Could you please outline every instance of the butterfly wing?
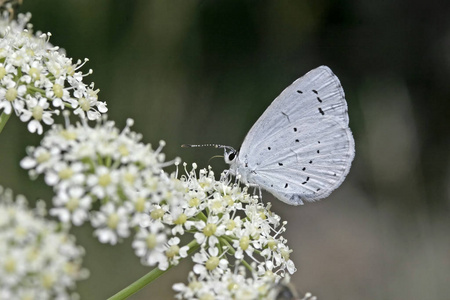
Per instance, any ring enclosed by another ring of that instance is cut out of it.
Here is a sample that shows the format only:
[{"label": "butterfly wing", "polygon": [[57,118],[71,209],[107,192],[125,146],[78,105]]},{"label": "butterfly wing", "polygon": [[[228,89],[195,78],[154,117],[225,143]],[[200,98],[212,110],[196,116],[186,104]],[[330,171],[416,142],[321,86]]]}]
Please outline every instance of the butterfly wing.
[{"label": "butterfly wing", "polygon": [[278,129],[288,126],[292,122],[306,118],[315,117],[319,119],[325,116],[337,118],[347,125],[348,121],[347,104],[345,100],[345,94],[338,78],[327,66],[321,66],[312,70],[295,81],[282,92],[271,104],[255,123],[248,133],[241,147],[240,152],[244,154],[250,153],[254,153],[259,144],[272,135],[277,133]]},{"label": "butterfly wing", "polygon": [[354,155],[354,141],[350,130],[341,120],[326,117],[318,123],[316,119],[307,118],[292,124],[289,130],[285,130],[260,143],[259,152],[243,158],[247,165],[249,183],[255,183],[275,195],[279,199],[289,204],[296,205],[321,199],[327,196],[342,183],[349,171]]},{"label": "butterfly wing", "polygon": [[244,175],[249,183],[256,184],[267,190],[286,203],[294,205],[301,204],[305,201],[314,201],[326,197],[342,183],[349,171],[354,155],[354,140],[348,125],[347,105],[344,96],[343,90],[337,78],[328,67],[323,66],[309,72],[283,91],[273,102],[258,120],[247,135],[241,148],[239,155],[240,165],[239,172]]}]

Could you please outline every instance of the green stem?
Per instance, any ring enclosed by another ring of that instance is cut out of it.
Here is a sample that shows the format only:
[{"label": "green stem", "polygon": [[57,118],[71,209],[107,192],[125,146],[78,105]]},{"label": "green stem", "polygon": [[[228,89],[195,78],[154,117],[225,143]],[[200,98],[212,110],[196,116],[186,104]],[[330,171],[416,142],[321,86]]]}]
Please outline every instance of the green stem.
[{"label": "green stem", "polygon": [[[221,239],[228,247],[227,251],[229,251],[234,257],[235,252],[236,252],[232,245],[225,239]],[[255,270],[250,266],[250,264],[245,261],[246,260],[241,260],[242,264],[249,270],[251,271]]]},{"label": "green stem", "polygon": [[[118,300],[125,299],[133,294],[137,292],[148,284],[152,282],[165,273],[173,267],[173,265],[170,265],[167,270],[163,271],[158,268],[156,268],[137,280],[108,299],[109,300]],[[188,255],[189,256],[196,251],[197,251],[200,246],[196,241],[197,240],[193,240],[187,245],[189,246]]]},{"label": "green stem", "polygon": [[5,112],[2,112],[1,116],[0,114],[0,133],[1,133],[4,127],[9,119],[11,114],[12,114],[12,112],[9,114],[5,114]]},{"label": "green stem", "polygon": [[44,90],[40,88],[35,87],[31,85],[28,85],[27,88],[28,91],[41,93],[41,94],[45,95],[45,90]]}]

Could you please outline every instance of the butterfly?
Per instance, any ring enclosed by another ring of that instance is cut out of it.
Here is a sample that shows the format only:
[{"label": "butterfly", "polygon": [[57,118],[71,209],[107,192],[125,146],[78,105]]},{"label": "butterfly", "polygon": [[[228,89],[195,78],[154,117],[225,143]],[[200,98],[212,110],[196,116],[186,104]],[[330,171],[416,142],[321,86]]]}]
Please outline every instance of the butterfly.
[{"label": "butterfly", "polygon": [[193,145],[182,145],[186,147],[211,146],[224,149],[224,158],[226,163],[230,165],[229,173],[240,178],[243,183],[253,186],[257,186],[269,192],[282,201],[291,205],[301,205],[305,202],[312,202],[327,197],[334,190],[341,185],[349,171],[355,155],[355,143],[349,125],[348,109],[343,89],[337,76],[325,65],[312,70],[292,83],[274,100],[256,122],[247,134],[239,151],[231,147],[217,144]]}]

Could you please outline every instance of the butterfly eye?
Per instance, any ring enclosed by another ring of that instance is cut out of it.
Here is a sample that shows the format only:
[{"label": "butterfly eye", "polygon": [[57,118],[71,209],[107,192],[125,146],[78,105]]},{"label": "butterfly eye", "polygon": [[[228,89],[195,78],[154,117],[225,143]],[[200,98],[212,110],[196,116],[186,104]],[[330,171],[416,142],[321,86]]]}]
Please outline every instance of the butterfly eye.
[{"label": "butterfly eye", "polygon": [[228,157],[229,162],[230,161],[233,161],[236,156],[235,152],[231,152]]}]

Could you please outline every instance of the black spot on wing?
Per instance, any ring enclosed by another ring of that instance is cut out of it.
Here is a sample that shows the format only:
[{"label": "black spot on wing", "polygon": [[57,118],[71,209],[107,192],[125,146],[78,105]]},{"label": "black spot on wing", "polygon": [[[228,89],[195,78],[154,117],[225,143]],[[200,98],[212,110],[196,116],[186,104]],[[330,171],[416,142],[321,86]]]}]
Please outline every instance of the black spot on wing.
[{"label": "black spot on wing", "polygon": [[304,93],[300,90],[297,90],[297,93],[302,94]]},{"label": "black spot on wing", "polygon": [[320,114],[323,115],[324,115],[324,111],[319,107],[318,109]]},{"label": "black spot on wing", "polygon": [[318,91],[313,89],[312,92],[316,94],[318,94]]}]

